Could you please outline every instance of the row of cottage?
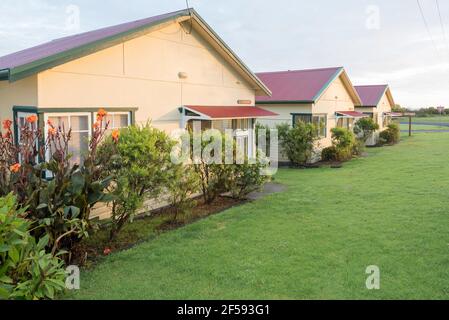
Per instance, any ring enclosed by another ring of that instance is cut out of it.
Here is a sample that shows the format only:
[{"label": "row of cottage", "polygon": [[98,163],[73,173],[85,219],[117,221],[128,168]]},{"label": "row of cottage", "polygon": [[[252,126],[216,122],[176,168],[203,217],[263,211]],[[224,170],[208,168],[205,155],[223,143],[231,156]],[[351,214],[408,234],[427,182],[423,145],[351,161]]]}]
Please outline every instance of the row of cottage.
[{"label": "row of cottage", "polygon": [[[274,127],[278,124],[287,122],[293,125],[299,119],[308,122],[321,123],[321,146],[325,147],[331,144],[330,130],[337,126],[351,128],[359,117],[370,116],[379,124],[382,130],[389,122],[394,101],[388,85],[368,86],[354,86],[343,67],[309,70],[257,73],[253,73],[192,8],[149,18],[59,39],[0,58],[0,120],[14,119],[16,139],[20,139],[18,127],[30,115],[38,115],[40,128],[45,132],[47,119],[57,124],[64,124],[73,128],[71,148],[76,156],[87,148],[87,142],[98,108],[107,109],[112,128],[119,128],[133,124],[145,123],[150,120],[154,126],[170,132],[175,129],[188,127],[191,121],[200,121],[203,128],[228,129],[241,129],[243,139],[253,139],[251,134],[244,135],[258,122]],[[254,153],[254,141],[246,141],[249,155]]]}]

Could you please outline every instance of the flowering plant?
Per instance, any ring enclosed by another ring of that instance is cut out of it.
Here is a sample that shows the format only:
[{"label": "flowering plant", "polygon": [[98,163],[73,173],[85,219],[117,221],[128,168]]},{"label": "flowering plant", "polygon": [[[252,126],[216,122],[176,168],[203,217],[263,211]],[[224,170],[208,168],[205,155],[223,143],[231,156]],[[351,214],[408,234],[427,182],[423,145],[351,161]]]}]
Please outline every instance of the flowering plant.
[{"label": "flowering plant", "polygon": [[[45,143],[38,146],[43,139],[41,130],[37,128],[38,117],[34,115],[27,117],[25,125],[19,128],[20,132],[20,138],[17,144],[14,143],[11,127],[13,122],[7,120],[2,123],[4,132],[0,139],[0,196],[4,196],[13,191],[17,196],[20,208],[27,208],[25,217],[33,222],[33,235],[38,239],[45,235],[49,237],[48,248],[54,255],[61,249],[69,250],[83,237],[88,236],[89,229],[95,226],[90,222],[90,214],[93,207],[100,202],[108,202],[111,198],[106,191],[111,179],[102,173],[104,165],[97,160],[97,150],[104,137],[109,126],[109,122],[105,121],[106,111],[100,110],[90,139],[87,153],[80,164],[71,162],[72,155],[69,151],[69,146],[72,136],[72,130],[61,125],[55,125],[49,120],[47,124],[48,129]],[[114,141],[118,141],[119,136],[115,135]]]}]

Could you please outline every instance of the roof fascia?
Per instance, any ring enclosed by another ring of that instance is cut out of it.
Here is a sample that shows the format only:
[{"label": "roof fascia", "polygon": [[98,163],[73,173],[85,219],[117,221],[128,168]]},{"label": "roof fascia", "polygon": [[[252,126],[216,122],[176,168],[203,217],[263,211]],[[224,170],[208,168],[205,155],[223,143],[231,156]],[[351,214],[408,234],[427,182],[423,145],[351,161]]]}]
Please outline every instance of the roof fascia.
[{"label": "roof fascia", "polygon": [[284,101],[256,101],[256,104],[266,105],[275,104],[314,104],[314,101],[308,101],[304,100],[300,101],[293,100],[289,101],[290,100],[286,100]]},{"label": "roof fascia", "polygon": [[315,96],[314,95],[313,102],[314,102],[318,101],[324,93],[330,86],[334,80],[338,78],[344,70],[341,66],[337,71],[326,83]]}]

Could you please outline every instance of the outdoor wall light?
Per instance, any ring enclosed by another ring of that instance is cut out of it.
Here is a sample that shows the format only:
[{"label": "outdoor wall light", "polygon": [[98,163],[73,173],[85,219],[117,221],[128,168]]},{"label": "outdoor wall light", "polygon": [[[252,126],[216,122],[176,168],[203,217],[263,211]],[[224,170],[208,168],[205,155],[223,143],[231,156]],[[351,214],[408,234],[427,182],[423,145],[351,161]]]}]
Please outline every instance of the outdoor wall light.
[{"label": "outdoor wall light", "polygon": [[188,74],[185,72],[179,72],[178,75],[179,78],[182,79],[186,79],[188,78]]}]

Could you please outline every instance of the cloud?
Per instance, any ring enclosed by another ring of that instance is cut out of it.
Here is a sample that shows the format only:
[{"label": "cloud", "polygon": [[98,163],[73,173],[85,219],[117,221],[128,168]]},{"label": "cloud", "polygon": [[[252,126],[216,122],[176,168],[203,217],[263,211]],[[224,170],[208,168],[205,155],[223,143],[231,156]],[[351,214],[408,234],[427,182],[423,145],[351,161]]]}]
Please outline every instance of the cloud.
[{"label": "cloud", "polygon": [[[409,0],[314,0],[244,0],[190,0],[189,2],[244,61],[255,71],[267,71],[344,65],[355,83],[390,83],[396,100],[401,104],[412,107],[441,104],[449,107],[449,44],[443,36],[434,1],[421,1],[432,36],[437,46],[437,53],[430,39],[417,6]],[[0,55],[15,51],[75,32],[66,27],[67,15],[66,9],[70,4],[80,8],[80,32],[185,8],[185,0],[162,1],[158,0],[57,0],[1,0],[0,5],[2,16],[0,23]],[[449,33],[449,1],[440,1],[441,9],[446,28]],[[373,23],[380,28],[367,28]]]}]

